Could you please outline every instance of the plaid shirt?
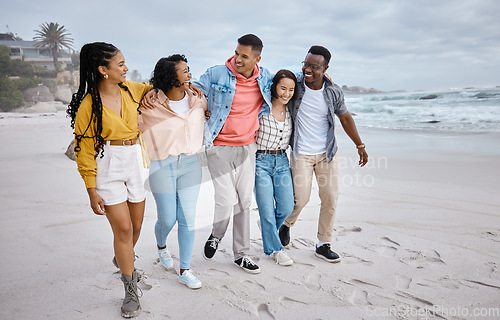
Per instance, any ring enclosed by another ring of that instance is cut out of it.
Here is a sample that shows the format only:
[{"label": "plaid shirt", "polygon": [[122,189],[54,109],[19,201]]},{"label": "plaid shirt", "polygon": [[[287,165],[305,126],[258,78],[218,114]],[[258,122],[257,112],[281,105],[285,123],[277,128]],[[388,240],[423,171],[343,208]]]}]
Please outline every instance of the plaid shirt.
[{"label": "plaid shirt", "polygon": [[281,149],[286,150],[289,144],[292,131],[292,125],[290,113],[287,109],[285,120],[285,124],[283,130],[280,127],[278,123],[272,114],[268,114],[262,115],[259,119],[259,124],[260,126],[256,136],[256,142],[258,150],[277,150]]}]

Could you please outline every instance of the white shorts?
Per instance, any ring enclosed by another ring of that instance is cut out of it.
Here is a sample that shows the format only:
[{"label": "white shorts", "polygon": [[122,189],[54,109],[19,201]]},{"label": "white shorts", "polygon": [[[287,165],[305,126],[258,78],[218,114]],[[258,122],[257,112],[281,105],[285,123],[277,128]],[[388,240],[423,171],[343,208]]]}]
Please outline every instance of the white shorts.
[{"label": "white shorts", "polygon": [[97,167],[96,184],[96,190],[103,200],[104,205],[115,205],[127,201],[134,203],[142,202],[146,196],[144,184],[148,174],[148,169],[144,167],[143,158],[140,144],[121,146],[110,145],[107,142],[104,148],[104,156],[96,158]]}]

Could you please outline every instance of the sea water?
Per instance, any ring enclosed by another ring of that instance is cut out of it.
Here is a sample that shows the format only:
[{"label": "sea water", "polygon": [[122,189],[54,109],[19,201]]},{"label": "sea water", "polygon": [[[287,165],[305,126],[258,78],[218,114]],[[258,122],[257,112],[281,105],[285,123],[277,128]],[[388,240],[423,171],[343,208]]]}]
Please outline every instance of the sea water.
[{"label": "sea water", "polygon": [[[398,92],[352,95],[345,95],[347,108],[353,114],[357,126],[364,127],[395,129],[454,131],[469,132],[500,132],[500,87],[492,88],[471,88],[440,91]],[[420,99],[431,94],[436,95],[435,99]]]}]

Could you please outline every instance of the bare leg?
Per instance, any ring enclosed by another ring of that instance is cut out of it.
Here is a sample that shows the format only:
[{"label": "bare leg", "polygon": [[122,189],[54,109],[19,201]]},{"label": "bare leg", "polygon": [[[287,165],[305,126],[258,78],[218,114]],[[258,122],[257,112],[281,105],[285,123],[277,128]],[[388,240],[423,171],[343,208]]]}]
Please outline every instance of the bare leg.
[{"label": "bare leg", "polygon": [[122,274],[132,276],[134,269],[133,235],[133,228],[130,211],[126,201],[117,205],[105,206],[106,216],[112,228],[114,239],[114,246],[115,256],[119,267]]},{"label": "bare leg", "polygon": [[127,202],[130,214],[133,230],[133,244],[134,248],[139,238],[142,226],[145,208],[145,199],[144,201],[137,203],[135,203]]}]

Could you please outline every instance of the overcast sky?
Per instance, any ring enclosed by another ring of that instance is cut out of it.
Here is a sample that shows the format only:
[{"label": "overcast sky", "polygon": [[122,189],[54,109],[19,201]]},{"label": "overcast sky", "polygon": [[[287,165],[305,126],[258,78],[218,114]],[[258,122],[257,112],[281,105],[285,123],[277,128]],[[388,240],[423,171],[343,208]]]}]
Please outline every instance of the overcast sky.
[{"label": "overcast sky", "polygon": [[274,72],[282,68],[298,71],[310,46],[318,44],[327,47],[332,53],[329,72],[334,81],[341,85],[372,87],[383,90],[433,90],[474,86],[500,86],[500,1],[494,0],[357,0],[339,1],[335,0],[307,1],[294,0],[276,1],[271,0],[223,1],[219,0],[163,1],[96,0],[74,1],[65,0],[25,1],[5,1],[1,4],[0,19],[0,34],[9,31],[26,40],[32,40],[36,30],[43,22],[55,22],[64,25],[74,39],[75,49],[79,51],[82,45],[89,42],[102,41],[112,43],[122,50],[130,70],[138,70],[144,79],[148,78],[158,58],[175,53],[185,54],[194,77],[198,78],[208,67],[222,63],[234,53],[238,37],[251,32],[258,35],[264,42],[261,65]]}]

